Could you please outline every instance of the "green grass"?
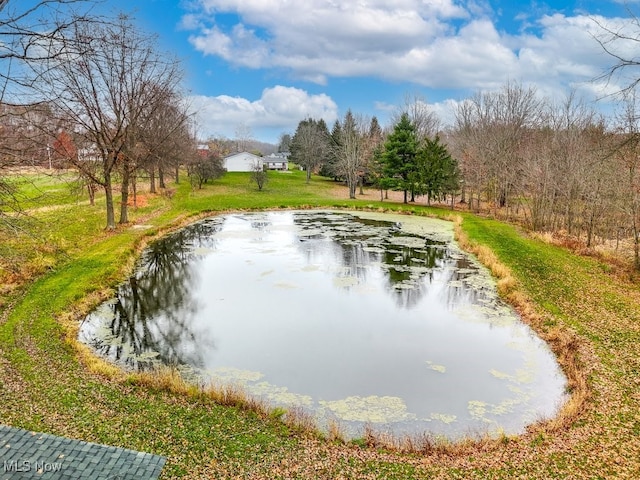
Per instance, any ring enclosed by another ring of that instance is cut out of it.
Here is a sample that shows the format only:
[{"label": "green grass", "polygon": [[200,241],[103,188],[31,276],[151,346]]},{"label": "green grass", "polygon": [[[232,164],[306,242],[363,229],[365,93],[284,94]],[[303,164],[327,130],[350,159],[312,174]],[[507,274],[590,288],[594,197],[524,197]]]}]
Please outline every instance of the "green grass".
[{"label": "green grass", "polygon": [[[137,230],[124,225],[114,233],[104,232],[104,207],[100,199],[95,207],[71,199],[54,179],[35,177],[33,182],[57,208],[33,210],[32,234],[11,234],[0,238],[3,283],[16,282],[16,287],[3,289],[0,296],[5,307],[0,320],[0,423],[155,453],[169,457],[162,478],[446,478],[637,478],[640,471],[640,408],[640,288],[596,259],[576,256],[563,249],[532,239],[512,225],[464,214],[462,228],[472,241],[490,247],[516,278],[519,290],[529,297],[548,328],[568,328],[577,331],[582,344],[580,360],[590,379],[591,399],[571,426],[553,431],[536,430],[522,437],[476,445],[465,444],[423,454],[402,454],[366,448],[362,442],[334,443],[303,434],[283,424],[278,413],[262,415],[236,407],[220,406],[203,394],[186,395],[89,373],[81,361],[60,318],[75,317],[89,305],[82,299],[116,285],[127,273],[136,254],[147,240],[207,213],[232,210],[307,207],[336,207],[384,209],[447,216],[450,211],[378,201],[377,191],[353,201],[331,181],[315,178],[306,185],[303,172],[272,173],[264,191],[259,192],[245,174],[230,174],[194,192],[186,180],[175,186],[174,197],[154,196],[147,207],[131,211],[132,222],[150,227]],[[28,195],[31,187],[21,186]]]},{"label": "green grass", "polygon": [[71,204],[77,202],[79,198],[77,184],[77,177],[72,174],[61,172],[53,171],[50,173],[44,173],[16,176],[9,176],[10,184],[19,202],[22,209],[26,210],[53,205],[60,205]]}]

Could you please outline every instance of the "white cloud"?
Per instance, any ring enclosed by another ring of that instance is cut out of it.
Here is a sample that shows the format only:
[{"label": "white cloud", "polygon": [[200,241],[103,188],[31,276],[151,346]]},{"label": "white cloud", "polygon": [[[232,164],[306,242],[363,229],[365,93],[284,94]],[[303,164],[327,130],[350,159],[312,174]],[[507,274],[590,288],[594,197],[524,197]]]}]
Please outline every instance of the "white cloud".
[{"label": "white cloud", "polygon": [[[323,85],[335,78],[371,77],[399,84],[410,83],[433,89],[446,89],[452,97],[459,91],[458,100],[474,91],[496,89],[511,80],[535,86],[539,94],[559,100],[571,89],[588,99],[611,95],[627,80],[618,77],[599,82],[593,81],[614,63],[596,39],[606,40],[602,26],[628,34],[629,19],[584,15],[540,14],[542,10],[523,12],[515,20],[521,22],[508,32],[498,29],[494,20],[502,14],[493,12],[487,0],[367,0],[308,0],[301,2],[286,0],[191,0],[197,7],[184,16],[180,26],[191,32],[190,42],[202,54],[221,58],[232,66],[289,72],[292,77]],[[311,95],[303,90],[277,86],[263,91],[261,98],[252,100],[226,96],[193,98],[201,111],[201,124],[208,134],[216,133],[232,137],[238,124],[248,125],[256,133],[268,127],[292,132],[299,120],[308,116],[324,118],[329,127],[337,117],[338,107],[327,95]],[[456,100],[447,100],[430,105],[445,124],[452,123]],[[617,51],[632,59],[640,43],[634,41],[616,46]],[[396,107],[380,102],[371,107],[384,115]]]},{"label": "white cloud", "polygon": [[[428,2],[419,0],[371,1],[367,2],[318,0],[295,2],[284,0],[263,1],[241,0],[199,0],[201,20],[209,25],[196,28],[191,40],[194,47],[206,55],[216,55],[236,65],[257,68],[285,67],[298,77],[323,83],[327,76],[347,76],[379,74],[385,70],[385,64],[397,57],[403,57],[412,47],[430,43],[452,29],[446,20],[466,18],[469,14],[452,0],[435,0]],[[239,18],[234,26],[216,24],[218,14],[235,14]],[[195,24],[191,14],[182,24]],[[247,59],[248,50],[254,51],[251,58]]]},{"label": "white cloud", "polygon": [[448,99],[441,102],[437,102],[429,105],[430,109],[436,114],[439,119],[441,123],[441,128],[446,128],[455,125],[455,114],[457,109],[460,102],[452,99]]},{"label": "white cloud", "polygon": [[[463,88],[470,89],[493,88],[511,79],[557,86],[577,81],[588,81],[599,73],[609,60],[593,37],[600,29],[592,17],[578,15],[571,17],[558,14],[527,19],[521,33],[514,35],[499,31],[491,19],[490,6],[483,0],[462,3],[454,0],[382,0],[358,1],[308,0],[304,2],[285,0],[196,0],[197,10],[184,17],[182,24],[192,26],[191,44],[203,54],[221,57],[232,65],[254,68],[276,68],[288,70],[294,77],[323,84],[333,77],[357,77],[370,76],[397,82],[408,82],[434,88]],[[234,25],[217,23],[218,15],[237,19]],[[616,21],[599,18],[603,23]]]},{"label": "white cloud", "polygon": [[280,132],[293,132],[300,120],[310,117],[318,119],[323,118],[329,126],[338,118],[338,108],[335,102],[328,96],[324,94],[312,95],[301,89],[279,86],[264,89],[260,98],[256,100],[250,100],[245,98],[222,95],[213,97],[203,96],[194,96],[190,97],[192,108],[197,114],[199,131],[202,136],[223,136],[229,138],[234,138],[236,129],[242,125],[250,128],[257,139],[274,141]]}]

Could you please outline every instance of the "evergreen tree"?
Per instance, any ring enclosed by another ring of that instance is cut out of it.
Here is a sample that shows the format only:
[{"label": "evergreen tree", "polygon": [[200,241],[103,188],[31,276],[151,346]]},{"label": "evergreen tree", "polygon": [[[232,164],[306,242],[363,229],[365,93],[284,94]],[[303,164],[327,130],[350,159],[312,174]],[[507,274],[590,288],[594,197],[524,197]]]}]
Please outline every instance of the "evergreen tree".
[{"label": "evergreen tree", "polygon": [[292,139],[290,134],[286,133],[282,133],[280,137],[278,148],[278,152],[285,153],[289,153]]},{"label": "evergreen tree", "polygon": [[319,173],[323,176],[332,178],[337,181],[340,180],[340,177],[337,166],[339,158],[338,153],[340,149],[342,133],[342,126],[340,120],[335,120],[331,133],[329,135],[329,148],[326,159],[321,168]]},{"label": "evergreen tree", "polygon": [[381,142],[383,138],[383,134],[382,129],[376,116],[372,116],[369,128],[369,135],[368,133],[370,139],[376,148]]},{"label": "evergreen tree", "polygon": [[457,161],[452,158],[447,148],[444,144],[440,143],[440,139],[437,135],[433,140],[427,138],[417,154],[422,193],[427,195],[427,203],[430,204],[432,198],[440,199],[448,194],[453,194],[459,189],[459,173]]},{"label": "evergreen tree", "polygon": [[407,203],[407,193],[410,191],[412,195],[412,202],[420,186],[417,159],[418,144],[415,129],[407,114],[403,113],[398,123],[394,126],[394,130],[388,137],[385,143],[385,148],[383,156],[384,162],[384,183],[395,190],[400,190],[404,192],[404,203]]}]

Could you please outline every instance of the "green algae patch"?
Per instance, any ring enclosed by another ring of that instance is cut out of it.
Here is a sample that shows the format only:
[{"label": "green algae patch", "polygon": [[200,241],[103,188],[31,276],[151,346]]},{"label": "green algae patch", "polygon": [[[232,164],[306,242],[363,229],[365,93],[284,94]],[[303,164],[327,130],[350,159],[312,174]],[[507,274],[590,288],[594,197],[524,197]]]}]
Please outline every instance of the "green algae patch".
[{"label": "green algae patch", "polygon": [[427,364],[429,369],[440,373],[445,373],[446,371],[446,367],[442,365],[435,364],[434,362],[430,361],[426,361]]},{"label": "green algae patch", "polygon": [[325,401],[321,400],[319,404],[328,410],[340,420],[355,422],[361,422],[379,424],[385,424],[410,420],[415,419],[415,415],[408,412],[406,404],[401,398],[389,396],[369,396],[365,397],[357,396],[351,396],[344,399],[333,401]]},{"label": "green algae patch", "polygon": [[457,415],[450,414],[436,413],[432,413],[428,419],[427,420],[429,421],[434,420],[439,421],[447,425],[456,422],[457,418]]},{"label": "green algae patch", "polygon": [[256,382],[264,377],[263,373],[256,371],[246,370],[230,367],[220,367],[211,371],[211,375],[214,380],[223,382],[229,384],[236,384],[245,385],[250,382]]}]

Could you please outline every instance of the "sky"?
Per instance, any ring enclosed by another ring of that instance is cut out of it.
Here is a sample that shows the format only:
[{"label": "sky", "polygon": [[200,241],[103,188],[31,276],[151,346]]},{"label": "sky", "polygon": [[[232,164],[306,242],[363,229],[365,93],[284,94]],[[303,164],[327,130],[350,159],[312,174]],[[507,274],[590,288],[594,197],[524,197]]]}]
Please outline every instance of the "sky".
[{"label": "sky", "polygon": [[512,0],[109,0],[99,8],[131,14],[142,29],[158,36],[159,48],[179,57],[184,65],[186,94],[197,113],[198,136],[235,138],[243,131],[258,140],[277,144],[281,133],[293,134],[299,121],[309,117],[325,120],[330,128],[334,121],[343,117],[348,109],[364,116],[376,116],[385,127],[408,97],[425,100],[445,125],[453,123],[455,104],[479,92],[495,90],[511,81],[534,87],[539,95],[559,102],[571,92],[605,112],[611,107],[609,95],[620,88],[616,81],[597,80],[613,62],[594,38],[603,34],[600,24],[616,29],[629,24],[628,8],[640,8],[640,0],[556,0],[523,2]]}]

